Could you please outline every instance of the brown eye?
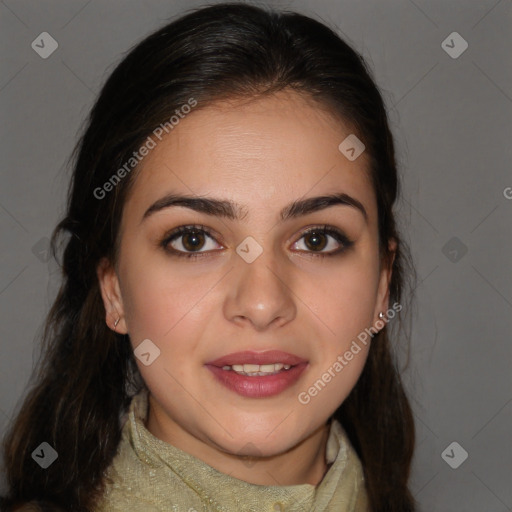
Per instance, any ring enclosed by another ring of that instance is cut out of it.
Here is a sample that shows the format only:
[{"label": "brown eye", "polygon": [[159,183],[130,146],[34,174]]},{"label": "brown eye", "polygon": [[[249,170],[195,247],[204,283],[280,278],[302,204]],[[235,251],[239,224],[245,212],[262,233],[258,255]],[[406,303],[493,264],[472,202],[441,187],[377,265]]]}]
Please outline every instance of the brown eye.
[{"label": "brown eye", "polygon": [[313,231],[303,236],[306,242],[307,247],[314,251],[321,250],[325,248],[327,244],[327,237],[322,233],[318,233]]},{"label": "brown eye", "polygon": [[194,257],[205,256],[212,249],[217,249],[219,245],[215,243],[215,239],[205,227],[192,225],[190,226],[182,226],[174,230],[159,243],[165,251],[173,255],[187,257]]},{"label": "brown eye", "polygon": [[348,239],[339,229],[333,227],[325,226],[312,228],[303,233],[302,237],[293,245],[300,245],[302,240],[304,240],[303,244],[306,248],[296,247],[302,252],[308,253],[313,256],[334,256],[342,253],[353,245],[354,242]]},{"label": "brown eye", "polygon": [[188,251],[195,251],[201,248],[204,243],[205,237],[201,232],[189,232],[191,233],[186,233],[182,235],[182,244],[184,248]]}]

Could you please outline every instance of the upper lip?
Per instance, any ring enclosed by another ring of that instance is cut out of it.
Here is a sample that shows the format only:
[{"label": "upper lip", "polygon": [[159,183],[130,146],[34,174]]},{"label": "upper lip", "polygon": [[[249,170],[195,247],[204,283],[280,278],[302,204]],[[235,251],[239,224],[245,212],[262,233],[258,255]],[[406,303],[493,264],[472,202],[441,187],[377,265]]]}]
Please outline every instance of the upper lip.
[{"label": "upper lip", "polygon": [[293,354],[292,354],[278,350],[272,350],[268,351],[262,352],[247,351],[232,353],[221,357],[205,364],[220,367],[227,366],[231,366],[235,364],[253,364],[260,365],[276,363],[281,363],[293,366],[301,363],[305,363],[308,361]]}]

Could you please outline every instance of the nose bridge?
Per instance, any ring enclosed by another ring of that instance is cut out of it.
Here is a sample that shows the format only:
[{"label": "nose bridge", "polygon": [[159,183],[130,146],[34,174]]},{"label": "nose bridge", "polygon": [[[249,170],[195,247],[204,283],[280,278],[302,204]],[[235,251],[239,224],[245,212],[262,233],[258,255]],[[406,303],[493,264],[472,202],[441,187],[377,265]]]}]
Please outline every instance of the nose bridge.
[{"label": "nose bridge", "polygon": [[257,328],[263,328],[278,318],[283,322],[291,320],[295,313],[295,307],[289,279],[271,246],[263,247],[260,243],[248,236],[237,248],[235,258],[235,270],[232,275],[234,291],[228,300],[226,313],[232,321],[241,317],[251,321]]}]

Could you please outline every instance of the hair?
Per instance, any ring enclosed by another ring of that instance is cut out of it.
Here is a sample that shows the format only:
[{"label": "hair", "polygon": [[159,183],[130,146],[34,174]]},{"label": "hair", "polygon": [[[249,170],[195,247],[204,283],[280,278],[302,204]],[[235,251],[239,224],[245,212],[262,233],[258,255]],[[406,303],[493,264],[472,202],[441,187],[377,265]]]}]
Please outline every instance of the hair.
[{"label": "hair", "polygon": [[[395,151],[383,99],[362,56],[323,23],[294,12],[272,10],[239,3],[223,3],[194,10],[164,26],[131,49],[106,80],[70,157],[73,167],[65,214],[51,235],[51,255],[57,260],[61,237],[67,234],[61,266],[62,283],[46,319],[41,337],[41,356],[35,367],[23,401],[3,440],[2,447],[8,491],[1,499],[2,510],[12,511],[29,502],[44,510],[94,511],[105,490],[104,474],[115,456],[121,437],[121,416],[127,411],[132,397],[145,386],[136,364],[128,336],[115,333],[105,324],[105,313],[96,268],[102,257],[115,264],[119,253],[119,227],[125,201],[140,167],[136,167],[101,200],[93,192],[105,184],[152,132],[192,98],[198,100],[196,110],[224,99],[255,99],[287,89],[311,98],[352,130],[365,145],[369,161],[368,170],[377,199],[380,260],[391,264],[388,242],[393,239],[397,242],[389,289],[390,301],[403,302],[406,280],[414,271],[407,246],[399,235],[393,212],[399,189]],[[388,325],[375,336],[364,368],[354,388],[333,416],[341,422],[362,463],[371,512],[414,512],[416,504],[408,486],[415,439],[414,419],[401,379]],[[43,471],[35,465],[30,454],[44,441],[58,452],[58,461]],[[396,321],[402,327],[401,314]]]}]

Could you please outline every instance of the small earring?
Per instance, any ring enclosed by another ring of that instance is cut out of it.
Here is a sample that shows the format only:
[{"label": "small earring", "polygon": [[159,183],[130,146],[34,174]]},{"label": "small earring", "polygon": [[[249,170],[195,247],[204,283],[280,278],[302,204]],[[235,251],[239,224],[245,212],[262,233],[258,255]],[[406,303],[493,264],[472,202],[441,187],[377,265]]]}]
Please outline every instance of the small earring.
[{"label": "small earring", "polygon": [[120,316],[115,322],[114,325],[114,329],[116,328],[120,320]]},{"label": "small earring", "polygon": [[384,320],[385,318],[385,316],[383,312],[380,312],[378,316],[379,316],[380,319]]}]

